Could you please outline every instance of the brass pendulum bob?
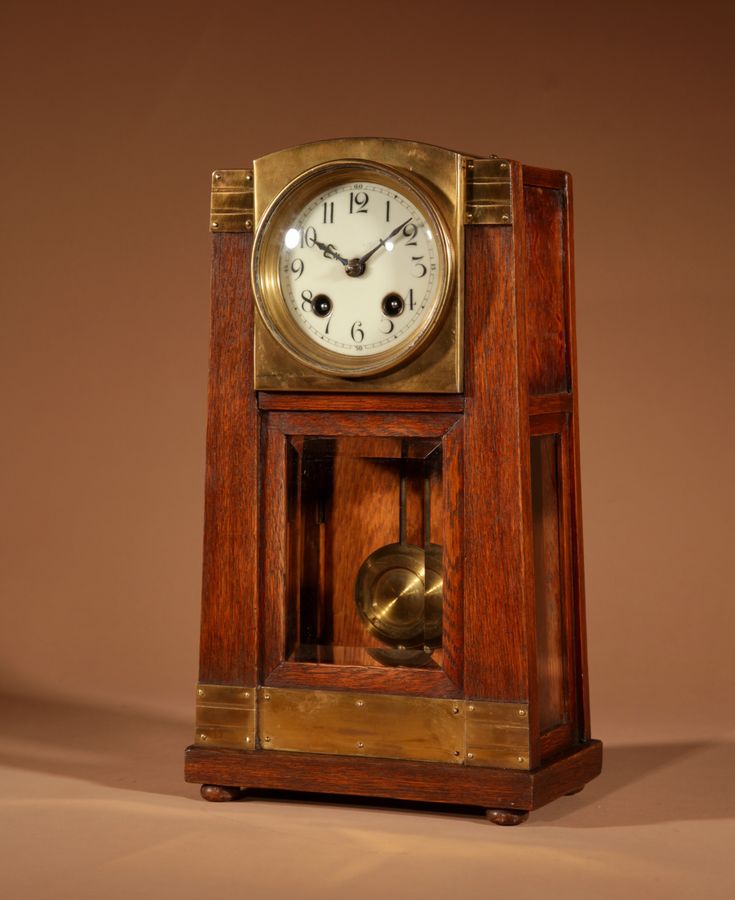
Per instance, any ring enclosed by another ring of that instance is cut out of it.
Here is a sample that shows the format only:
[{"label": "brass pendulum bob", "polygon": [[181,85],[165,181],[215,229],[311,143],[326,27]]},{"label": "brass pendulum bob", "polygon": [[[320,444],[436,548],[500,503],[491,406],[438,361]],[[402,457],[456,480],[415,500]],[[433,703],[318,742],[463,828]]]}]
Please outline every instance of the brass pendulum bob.
[{"label": "brass pendulum bob", "polygon": [[408,544],[406,536],[406,486],[405,463],[401,459],[399,495],[399,541],[374,550],[361,565],[356,582],[356,603],[358,611],[368,630],[389,645],[390,649],[368,648],[369,655],[386,665],[423,666],[431,657],[433,650],[441,644],[442,624],[442,547],[430,542],[430,485],[428,475],[424,481],[424,547]]}]

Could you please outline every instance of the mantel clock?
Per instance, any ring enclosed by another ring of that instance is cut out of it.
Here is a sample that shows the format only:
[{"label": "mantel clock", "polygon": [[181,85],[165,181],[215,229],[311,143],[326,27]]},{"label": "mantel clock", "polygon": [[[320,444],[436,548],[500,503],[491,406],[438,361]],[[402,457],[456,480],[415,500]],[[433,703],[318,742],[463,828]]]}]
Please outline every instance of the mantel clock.
[{"label": "mantel clock", "polygon": [[234,799],[249,788],[284,789],[478,805],[498,824],[516,824],[541,805],[580,789],[601,770],[601,743],[590,739],[585,647],[572,259],[571,185],[568,174],[401,140],[337,139],[276,152],[255,161],[252,169],[215,171],[212,184],[213,277],[201,647],[195,743],[187,750],[186,775],[209,800]]}]

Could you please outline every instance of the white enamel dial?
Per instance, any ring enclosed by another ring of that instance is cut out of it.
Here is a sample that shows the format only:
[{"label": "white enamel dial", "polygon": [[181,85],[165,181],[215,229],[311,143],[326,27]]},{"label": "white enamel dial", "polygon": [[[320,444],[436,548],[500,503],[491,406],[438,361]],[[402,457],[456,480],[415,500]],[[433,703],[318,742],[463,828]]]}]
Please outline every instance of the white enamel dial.
[{"label": "white enamel dial", "polygon": [[338,183],[333,183],[297,205],[281,224],[278,271],[281,293],[289,314],[302,335],[325,350],[346,357],[370,357],[411,343],[435,311],[445,279],[445,260],[436,227],[419,204],[406,196],[400,185],[346,177]]}]

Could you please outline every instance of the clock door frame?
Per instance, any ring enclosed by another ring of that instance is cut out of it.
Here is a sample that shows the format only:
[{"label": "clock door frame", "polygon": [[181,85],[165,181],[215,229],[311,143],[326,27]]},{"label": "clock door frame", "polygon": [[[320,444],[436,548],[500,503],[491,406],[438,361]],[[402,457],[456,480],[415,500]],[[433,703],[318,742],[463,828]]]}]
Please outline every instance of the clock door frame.
[{"label": "clock door frame", "polygon": [[[411,694],[430,697],[462,697],[463,664],[462,537],[462,506],[463,416],[453,412],[326,412],[271,411],[262,414],[263,477],[270,488],[262,497],[261,521],[263,525],[260,603],[261,651],[258,683],[274,687],[369,691],[387,694]],[[439,669],[346,665],[289,661],[285,659],[286,635],[287,572],[289,564],[289,549],[284,538],[287,533],[287,445],[290,436],[371,439],[389,438],[438,440],[442,449],[443,567],[443,620],[442,663]],[[259,614],[253,602],[251,615]]]}]

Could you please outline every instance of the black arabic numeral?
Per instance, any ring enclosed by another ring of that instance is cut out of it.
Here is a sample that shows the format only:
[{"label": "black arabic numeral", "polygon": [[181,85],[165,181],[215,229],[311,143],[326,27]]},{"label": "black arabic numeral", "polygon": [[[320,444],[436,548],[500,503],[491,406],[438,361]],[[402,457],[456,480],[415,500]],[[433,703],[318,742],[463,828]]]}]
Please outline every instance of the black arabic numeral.
[{"label": "black arabic numeral", "polygon": [[419,278],[424,277],[427,273],[428,269],[424,264],[419,261],[425,257],[421,256],[412,256],[411,258],[412,260],[420,271],[414,273],[414,276]]},{"label": "black arabic numeral", "polygon": [[417,242],[416,239],[418,231],[418,226],[414,223],[409,223],[404,228],[402,234],[408,239],[405,246],[417,246]]},{"label": "black arabic numeral", "polygon": [[353,323],[351,330],[351,335],[352,339],[356,344],[360,344],[364,339],[364,332],[362,328],[362,324],[359,320]]},{"label": "black arabic numeral", "polygon": [[306,289],[301,292],[302,304],[302,310],[310,312],[312,311],[312,302],[313,294],[310,290]]},{"label": "black arabic numeral", "polygon": [[381,332],[387,335],[392,333],[396,324],[391,319],[385,318],[381,318],[380,324],[382,325],[386,324],[389,326],[387,330],[383,330],[381,326]]},{"label": "black arabic numeral", "polygon": [[313,247],[317,238],[315,227],[309,226],[302,232],[301,239],[301,248],[308,247]]},{"label": "black arabic numeral", "polygon": [[291,264],[290,269],[296,276],[294,280],[298,280],[304,272],[304,264],[303,260],[299,258],[295,258]]},{"label": "black arabic numeral", "polygon": [[358,192],[350,192],[349,213],[367,213],[367,206],[369,199],[368,194],[363,191]]}]

